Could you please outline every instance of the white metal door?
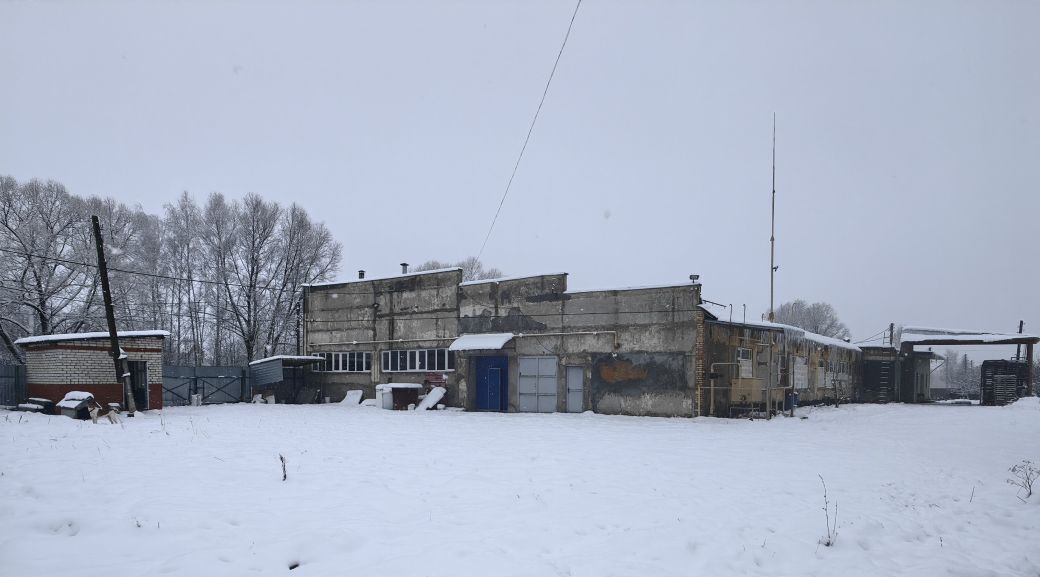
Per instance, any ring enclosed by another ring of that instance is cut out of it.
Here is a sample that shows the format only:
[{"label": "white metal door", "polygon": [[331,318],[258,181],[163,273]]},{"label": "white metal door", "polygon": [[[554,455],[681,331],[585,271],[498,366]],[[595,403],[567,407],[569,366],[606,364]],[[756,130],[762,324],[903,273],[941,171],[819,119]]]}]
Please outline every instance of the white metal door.
[{"label": "white metal door", "polygon": [[557,369],[558,359],[554,356],[541,356],[537,357],[519,357],[519,379],[518,392],[519,398],[518,411],[523,412],[533,412],[550,413],[556,411],[557,391]]},{"label": "white metal door", "polygon": [[570,413],[579,413],[583,411],[584,397],[583,391],[584,371],[583,367],[577,366],[568,366],[566,369],[566,385],[567,389],[566,404],[566,410]]}]

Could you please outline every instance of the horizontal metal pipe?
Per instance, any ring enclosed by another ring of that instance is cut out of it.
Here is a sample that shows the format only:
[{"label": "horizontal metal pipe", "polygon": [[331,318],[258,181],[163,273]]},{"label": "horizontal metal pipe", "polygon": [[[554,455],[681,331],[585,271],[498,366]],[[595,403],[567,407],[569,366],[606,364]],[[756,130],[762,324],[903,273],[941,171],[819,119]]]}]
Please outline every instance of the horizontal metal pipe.
[{"label": "horizontal metal pipe", "polygon": [[536,337],[551,336],[591,335],[594,336],[601,334],[612,334],[614,341],[614,349],[616,350],[620,347],[617,334],[617,331],[609,330],[604,330],[600,331],[578,331],[564,332],[542,333],[532,333],[534,334],[521,333],[513,334],[514,338]]},{"label": "horizontal metal pipe", "polygon": [[321,343],[313,343],[308,345],[308,349],[315,347],[343,345],[375,344],[405,342],[443,341],[448,341],[457,339],[458,337],[454,336],[452,337],[437,337],[417,339],[398,339],[376,340],[354,341],[348,341]]},{"label": "horizontal metal pipe", "polygon": [[[450,337],[439,337],[415,339],[396,339],[334,342],[309,344],[308,349],[314,347],[346,345],[374,344],[435,341],[447,341],[459,338],[457,335]],[[601,331],[579,331],[563,332],[541,333],[520,333],[512,334],[514,338],[542,337],[555,336],[586,335],[590,335],[609,334],[613,336],[615,349],[619,348],[617,331],[609,330]]]}]

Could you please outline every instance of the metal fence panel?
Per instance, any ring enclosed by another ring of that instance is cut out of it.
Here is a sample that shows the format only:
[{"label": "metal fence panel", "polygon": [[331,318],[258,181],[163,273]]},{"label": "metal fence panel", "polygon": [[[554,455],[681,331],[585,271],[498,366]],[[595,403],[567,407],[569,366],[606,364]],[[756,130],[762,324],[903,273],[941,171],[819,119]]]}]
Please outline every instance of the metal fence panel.
[{"label": "metal fence panel", "polygon": [[167,366],[163,365],[163,406],[182,406],[190,404],[190,396],[194,383],[194,367],[174,366]]},{"label": "metal fence panel", "polygon": [[24,366],[18,365],[0,365],[0,406],[14,406],[25,401],[26,395],[26,388],[25,371]]},{"label": "metal fence panel", "polygon": [[236,366],[163,366],[163,384],[164,406],[190,405],[191,394],[199,394],[203,404],[230,403],[239,402],[248,395],[246,376],[248,372],[247,368]]}]

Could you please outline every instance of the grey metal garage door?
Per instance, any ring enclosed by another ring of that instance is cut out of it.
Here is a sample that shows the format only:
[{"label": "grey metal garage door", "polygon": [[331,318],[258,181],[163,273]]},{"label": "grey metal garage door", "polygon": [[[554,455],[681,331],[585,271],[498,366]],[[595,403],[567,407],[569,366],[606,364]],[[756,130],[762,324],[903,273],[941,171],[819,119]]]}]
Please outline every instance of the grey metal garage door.
[{"label": "grey metal garage door", "polygon": [[519,383],[518,387],[519,399],[519,412],[533,412],[550,413],[556,411],[557,395],[557,369],[558,359],[554,356],[540,356],[536,357],[519,357]]}]

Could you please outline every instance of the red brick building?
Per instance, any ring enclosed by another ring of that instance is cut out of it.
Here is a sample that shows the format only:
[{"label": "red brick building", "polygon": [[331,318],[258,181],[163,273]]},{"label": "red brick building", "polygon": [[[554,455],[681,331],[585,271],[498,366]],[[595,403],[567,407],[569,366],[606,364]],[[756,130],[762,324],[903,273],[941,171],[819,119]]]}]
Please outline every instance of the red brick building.
[{"label": "red brick building", "polygon": [[[118,403],[122,408],[127,407],[122,384],[117,381],[110,351],[109,333],[105,332],[36,336],[19,339],[16,343],[24,349],[26,362],[26,380],[28,397],[37,397],[60,401],[69,391],[83,391],[92,393],[99,404]],[[120,346],[127,356],[136,406],[140,409],[162,409],[162,355],[164,339],[170,334],[164,331],[120,331],[119,336]]]}]

